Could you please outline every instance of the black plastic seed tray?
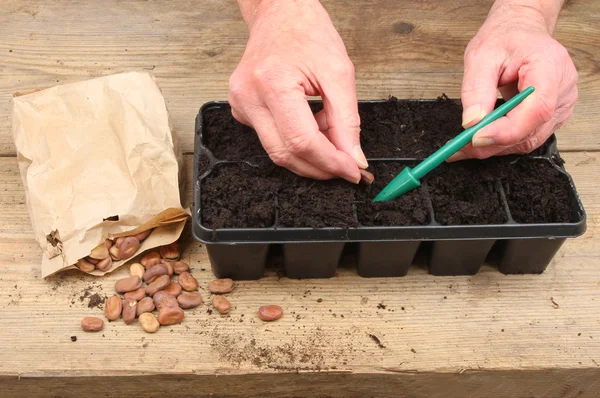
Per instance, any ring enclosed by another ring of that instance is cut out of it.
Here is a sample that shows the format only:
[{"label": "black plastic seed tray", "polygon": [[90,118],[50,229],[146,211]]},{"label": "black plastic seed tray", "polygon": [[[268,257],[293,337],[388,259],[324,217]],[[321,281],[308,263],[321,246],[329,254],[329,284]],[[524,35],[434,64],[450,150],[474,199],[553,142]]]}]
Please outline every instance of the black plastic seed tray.
[{"label": "black plastic seed tray", "polygon": [[[471,197],[453,198],[452,187],[443,186],[451,173],[462,161],[445,166],[425,178],[421,187],[416,190],[423,200],[422,225],[381,225],[361,219],[365,213],[375,218],[395,217],[404,210],[400,207],[389,209],[369,209],[370,204],[352,203],[353,226],[312,228],[290,225],[289,217],[282,213],[280,191],[269,192],[274,210],[273,222],[261,228],[212,228],[203,218],[202,193],[207,180],[231,168],[248,167],[259,169],[270,161],[258,143],[248,144],[249,155],[243,158],[226,147],[231,131],[222,131],[225,136],[218,144],[205,142],[206,113],[229,109],[227,102],[211,102],[202,106],[196,119],[194,174],[194,198],[193,231],[195,238],[206,245],[215,276],[237,279],[257,279],[263,276],[265,266],[274,254],[282,256],[286,276],[292,278],[324,278],[334,276],[343,252],[355,255],[358,274],[364,277],[404,276],[414,261],[417,252],[425,256],[430,273],[437,275],[474,275],[486,261],[497,266],[500,272],[507,274],[542,273],[566,239],[584,234],[586,227],[586,215],[571,178],[565,171],[553,135],[541,148],[526,156],[499,157],[478,163],[465,178],[479,184],[483,194],[490,196],[489,206],[476,208],[478,191]],[[536,183],[539,170],[553,174],[561,187],[562,197],[549,189],[549,203],[540,202],[538,197],[523,198],[519,189]],[[400,171],[403,166],[413,165],[438,148],[434,148],[425,153],[404,153],[399,156],[371,156],[365,148],[370,165],[376,169]],[[542,205],[541,210],[551,209],[552,200],[562,200],[568,211],[561,221],[531,221],[535,205]],[[388,101],[359,101],[361,116],[373,110]],[[415,108],[432,105],[436,100],[398,100]],[[402,126],[416,122],[413,116],[399,114],[397,122]],[[459,214],[463,221],[451,220],[454,204],[462,206]],[[477,223],[483,212],[493,223]],[[394,175],[375,176],[387,183]],[[225,200],[217,204],[226,211],[229,203]],[[311,107],[319,109],[319,101],[311,101]],[[507,172],[513,180],[497,177]],[[244,209],[237,209],[236,215],[243,217]],[[490,171],[479,175],[480,168]],[[451,118],[460,120],[460,112]],[[245,132],[252,134],[252,130],[245,127]],[[218,158],[214,152],[227,156]],[[234,196],[243,193],[231,192]]]}]

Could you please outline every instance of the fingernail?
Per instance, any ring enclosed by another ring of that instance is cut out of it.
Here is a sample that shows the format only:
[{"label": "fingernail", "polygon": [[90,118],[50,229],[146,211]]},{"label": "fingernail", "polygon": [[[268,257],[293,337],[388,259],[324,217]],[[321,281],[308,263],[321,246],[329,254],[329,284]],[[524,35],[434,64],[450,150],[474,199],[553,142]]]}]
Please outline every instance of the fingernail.
[{"label": "fingernail", "polygon": [[473,122],[477,122],[483,118],[486,115],[480,105],[474,105],[463,111],[462,127],[470,126]]},{"label": "fingernail", "polygon": [[447,162],[453,162],[462,160],[466,159],[466,156],[464,152],[460,151],[457,152],[449,158],[448,157]]},{"label": "fingernail", "polygon": [[365,169],[368,168],[368,163],[366,158],[360,146],[361,145],[355,145],[353,149],[354,158],[358,165],[361,169]]},{"label": "fingernail", "polygon": [[492,138],[488,137],[478,137],[474,136],[472,140],[472,146],[475,147],[482,147],[492,145],[494,144],[494,140]]}]

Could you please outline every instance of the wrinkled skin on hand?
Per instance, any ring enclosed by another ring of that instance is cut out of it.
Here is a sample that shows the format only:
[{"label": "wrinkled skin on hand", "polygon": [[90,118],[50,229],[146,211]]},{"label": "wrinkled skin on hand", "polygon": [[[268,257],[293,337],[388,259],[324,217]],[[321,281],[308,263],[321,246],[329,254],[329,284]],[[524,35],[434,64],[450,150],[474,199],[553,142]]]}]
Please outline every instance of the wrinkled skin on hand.
[{"label": "wrinkled skin on hand", "polygon": [[[325,10],[317,0],[301,1],[262,1],[249,12],[242,10],[249,29],[249,40],[241,61],[231,77],[229,99],[233,115],[238,121],[251,126],[256,130],[264,148],[275,163],[285,167],[300,175],[317,179],[343,178],[357,184],[361,177],[359,169],[366,169],[368,165],[360,146],[359,136],[360,126],[357,104],[354,70],[343,43]],[[321,95],[324,103],[324,110],[313,116],[305,97]]]},{"label": "wrinkled skin on hand", "polygon": [[468,127],[474,125],[494,108],[498,88],[504,98],[508,99],[529,86],[534,86],[535,92],[504,117],[480,130],[473,138],[472,143],[453,156],[450,161],[468,158],[485,158],[496,155],[529,153],[544,143],[546,139],[571,117],[578,96],[577,83],[578,77],[576,69],[566,49],[551,36],[552,28],[538,11],[530,7],[513,6],[494,7],[485,22],[467,47],[464,60],[465,68],[461,97],[463,104],[463,126]]}]

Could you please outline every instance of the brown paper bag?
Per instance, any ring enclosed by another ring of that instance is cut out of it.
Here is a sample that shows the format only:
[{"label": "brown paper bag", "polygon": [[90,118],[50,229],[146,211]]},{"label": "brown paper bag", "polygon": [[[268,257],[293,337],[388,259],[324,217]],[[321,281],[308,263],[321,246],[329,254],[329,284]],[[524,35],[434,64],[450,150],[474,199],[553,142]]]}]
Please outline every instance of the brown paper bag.
[{"label": "brown paper bag", "polygon": [[[55,87],[15,97],[13,101],[12,127],[21,175],[25,188],[28,208],[35,236],[43,250],[42,277],[73,266],[79,259],[88,255],[92,249],[107,239],[155,228],[151,235],[144,241],[136,255],[147,249],[171,243],[179,238],[189,213],[181,207],[180,180],[182,173],[182,160],[171,126],[164,99],[152,76],[146,73],[133,72],[114,75]],[[127,261],[120,261],[113,264],[113,270]],[[101,275],[102,271],[96,270],[92,274]]]}]

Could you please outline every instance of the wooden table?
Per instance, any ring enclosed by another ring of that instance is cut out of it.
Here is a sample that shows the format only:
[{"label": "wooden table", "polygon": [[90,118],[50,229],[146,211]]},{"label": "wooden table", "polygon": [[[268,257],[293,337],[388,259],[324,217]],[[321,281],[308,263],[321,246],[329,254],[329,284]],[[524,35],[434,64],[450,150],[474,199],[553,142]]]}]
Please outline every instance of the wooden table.
[{"label": "wooden table", "polygon": [[[588,213],[588,231],[583,237],[566,242],[544,275],[506,276],[487,266],[476,276],[433,277],[422,267],[414,267],[404,279],[362,279],[352,270],[342,268],[334,279],[297,281],[279,277],[274,270],[259,282],[240,282],[231,296],[233,310],[229,316],[210,315],[206,306],[189,312],[183,325],[162,328],[156,335],[145,334],[138,325],[108,324],[101,334],[83,334],[78,325],[83,316],[101,314],[98,308],[88,308],[84,292],[110,294],[115,280],[128,272],[124,269],[100,279],[71,272],[44,280],[40,276],[41,252],[33,238],[12,140],[10,122],[11,94],[128,70],[151,70],[162,89],[186,154],[188,177],[191,181],[194,118],[201,103],[226,98],[228,77],[242,54],[247,32],[233,1],[69,1],[3,0],[0,9],[0,389],[6,397],[61,396],[131,396],[143,390],[150,396],[322,396],[343,397],[384,396],[597,396],[600,380],[600,194],[597,181],[600,170],[600,101],[600,2],[571,0],[563,12],[556,33],[572,54],[580,73],[580,99],[573,119],[559,133],[559,145]],[[359,99],[380,99],[392,94],[404,98],[432,98],[444,92],[453,97],[459,97],[464,47],[486,16],[490,0],[356,1],[324,1],[355,63]],[[212,276],[205,249],[193,241],[188,228],[184,238],[184,258],[191,263],[203,289]],[[285,317],[274,324],[261,323],[255,315],[258,305],[277,302],[285,308]]]}]

